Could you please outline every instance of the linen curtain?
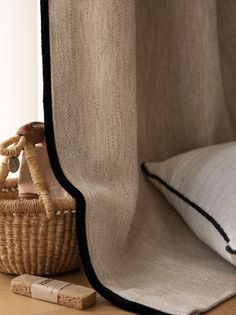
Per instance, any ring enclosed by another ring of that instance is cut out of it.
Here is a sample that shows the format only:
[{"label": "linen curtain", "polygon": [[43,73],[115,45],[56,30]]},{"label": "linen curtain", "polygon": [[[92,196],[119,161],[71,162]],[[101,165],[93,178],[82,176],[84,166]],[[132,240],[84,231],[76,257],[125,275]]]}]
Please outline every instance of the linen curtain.
[{"label": "linen curtain", "polygon": [[194,148],[234,140],[236,133],[236,88],[236,2],[232,0],[135,0],[70,0],[42,0],[41,4],[42,14],[42,34],[44,77],[44,100],[46,135],[51,163],[58,180],[77,200],[77,222],[78,242],[85,271],[93,287],[107,299],[125,309],[142,314],[172,314],[185,315],[206,310],[234,295],[236,291],[236,269],[212,251],[194,235],[175,211],[142,174],[140,164],[145,161],[157,161]]}]

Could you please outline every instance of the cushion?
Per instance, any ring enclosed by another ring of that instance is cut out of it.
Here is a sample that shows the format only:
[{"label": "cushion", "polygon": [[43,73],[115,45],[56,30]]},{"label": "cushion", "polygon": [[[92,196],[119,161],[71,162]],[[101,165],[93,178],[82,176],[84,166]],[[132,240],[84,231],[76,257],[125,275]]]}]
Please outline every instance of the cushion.
[{"label": "cushion", "polygon": [[216,145],[193,150],[189,152],[178,155],[161,162],[147,162],[143,163],[142,168],[144,172],[155,186],[160,190],[183,218],[196,235],[211,248],[220,255],[234,265],[236,265],[236,142]]}]

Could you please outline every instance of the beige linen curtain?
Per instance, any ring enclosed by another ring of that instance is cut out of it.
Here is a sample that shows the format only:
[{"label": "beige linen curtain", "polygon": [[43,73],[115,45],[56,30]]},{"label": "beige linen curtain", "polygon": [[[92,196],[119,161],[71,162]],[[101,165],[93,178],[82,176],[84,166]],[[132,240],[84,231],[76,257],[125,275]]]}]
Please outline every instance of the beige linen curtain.
[{"label": "beige linen curtain", "polygon": [[204,311],[236,294],[236,269],[212,251],[194,235],[164,198],[148,181],[141,172],[140,165],[143,161],[157,161],[194,148],[234,140],[236,135],[236,1],[226,0],[42,0],[42,33],[45,94],[44,98],[47,141],[52,167],[59,181],[77,200],[77,221],[78,241],[84,268],[91,283],[102,295],[122,308],[142,314],[170,314],[185,315]]}]

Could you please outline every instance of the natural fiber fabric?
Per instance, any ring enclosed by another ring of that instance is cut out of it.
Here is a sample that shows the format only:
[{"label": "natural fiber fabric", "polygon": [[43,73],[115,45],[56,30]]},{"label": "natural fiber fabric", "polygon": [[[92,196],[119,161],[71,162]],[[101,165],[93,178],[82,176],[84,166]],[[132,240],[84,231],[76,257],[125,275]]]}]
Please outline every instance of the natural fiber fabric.
[{"label": "natural fiber fabric", "polygon": [[236,213],[235,209],[236,195],[236,141],[210,146],[193,150],[173,157],[161,162],[144,163],[143,168],[144,172],[158,189],[164,194],[167,199],[179,213],[198,237],[210,247],[224,258],[236,266]]},{"label": "natural fiber fabric", "polygon": [[[167,313],[185,315],[197,310],[206,310],[236,293],[236,269],[212,251],[195,236],[161,195],[147,180],[140,171],[140,162],[160,160],[191,149],[234,139],[236,132],[235,88],[236,72],[236,5],[235,1],[193,0],[164,1],[158,0],[135,1],[131,0],[49,0],[49,31],[47,23],[47,0],[42,0],[45,97],[45,113],[47,140],[52,166],[61,184],[77,198],[78,206],[77,234],[84,267],[93,286],[104,296],[121,307],[144,314],[160,314],[158,310]],[[87,201],[85,209],[79,190]],[[48,30],[50,42],[50,52],[48,42]]]}]

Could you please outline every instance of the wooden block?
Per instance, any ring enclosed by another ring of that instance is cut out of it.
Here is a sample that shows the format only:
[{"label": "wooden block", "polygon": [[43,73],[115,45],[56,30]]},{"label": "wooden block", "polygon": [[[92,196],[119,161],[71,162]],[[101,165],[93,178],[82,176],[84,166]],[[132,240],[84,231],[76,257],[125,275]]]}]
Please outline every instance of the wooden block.
[{"label": "wooden block", "polygon": [[47,301],[60,304],[61,305],[81,310],[85,309],[92,305],[96,303],[96,293],[93,289],[72,284],[67,282],[46,278],[25,274],[17,277],[12,280],[11,285],[11,289],[14,293]]}]

